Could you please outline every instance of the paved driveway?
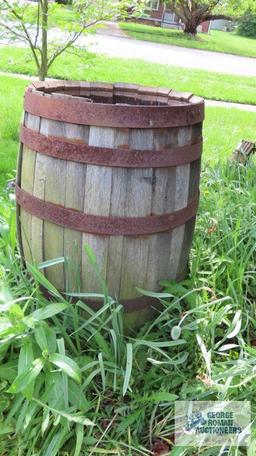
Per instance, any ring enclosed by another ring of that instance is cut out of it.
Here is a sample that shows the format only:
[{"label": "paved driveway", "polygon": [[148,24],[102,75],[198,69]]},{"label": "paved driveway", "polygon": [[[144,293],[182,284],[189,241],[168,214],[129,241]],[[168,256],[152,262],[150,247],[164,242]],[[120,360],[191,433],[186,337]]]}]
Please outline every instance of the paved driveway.
[{"label": "paved driveway", "polygon": [[81,41],[84,45],[90,42],[89,49],[95,52],[107,54],[108,56],[135,59],[143,59],[147,61],[181,67],[202,69],[212,71],[230,74],[249,76],[256,76],[256,59],[212,52],[154,43],[115,36],[97,34],[90,37],[83,37]]}]

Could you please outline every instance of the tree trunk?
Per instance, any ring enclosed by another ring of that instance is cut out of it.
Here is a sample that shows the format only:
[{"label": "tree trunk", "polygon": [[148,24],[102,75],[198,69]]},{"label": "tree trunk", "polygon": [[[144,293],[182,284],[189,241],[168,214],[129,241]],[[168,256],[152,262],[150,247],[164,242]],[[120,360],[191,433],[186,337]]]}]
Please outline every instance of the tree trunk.
[{"label": "tree trunk", "polygon": [[42,0],[42,38],[41,59],[41,63],[38,76],[40,81],[44,81],[47,75],[48,69],[48,0]]},{"label": "tree trunk", "polygon": [[48,71],[47,66],[45,67],[46,66],[42,63],[39,69],[38,73],[38,77],[40,81],[45,81],[46,77],[47,77],[47,73]]},{"label": "tree trunk", "polygon": [[196,36],[197,32],[197,28],[199,24],[193,20],[188,20],[185,24],[184,33],[187,34],[191,35]]}]

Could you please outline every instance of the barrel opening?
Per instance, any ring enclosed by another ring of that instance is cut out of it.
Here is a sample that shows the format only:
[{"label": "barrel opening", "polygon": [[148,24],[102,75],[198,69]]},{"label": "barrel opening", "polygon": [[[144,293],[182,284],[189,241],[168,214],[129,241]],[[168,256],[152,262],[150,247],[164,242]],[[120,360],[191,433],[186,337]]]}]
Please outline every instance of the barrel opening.
[{"label": "barrel opening", "polygon": [[173,90],[169,90],[151,87],[136,86],[125,84],[87,83],[77,82],[77,84],[70,84],[66,83],[60,84],[52,83],[36,86],[37,91],[50,95],[58,97],[73,97],[83,99],[85,102],[98,104],[129,105],[134,106],[138,105],[149,106],[187,106],[194,103],[192,94],[178,93]]}]

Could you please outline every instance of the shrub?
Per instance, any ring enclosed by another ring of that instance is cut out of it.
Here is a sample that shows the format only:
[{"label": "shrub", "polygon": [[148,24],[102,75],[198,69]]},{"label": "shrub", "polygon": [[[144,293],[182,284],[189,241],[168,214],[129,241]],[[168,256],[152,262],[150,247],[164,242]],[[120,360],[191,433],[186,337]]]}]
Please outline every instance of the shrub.
[{"label": "shrub", "polygon": [[248,37],[256,38],[256,14],[254,14],[249,10],[239,19],[238,26],[238,34]]}]

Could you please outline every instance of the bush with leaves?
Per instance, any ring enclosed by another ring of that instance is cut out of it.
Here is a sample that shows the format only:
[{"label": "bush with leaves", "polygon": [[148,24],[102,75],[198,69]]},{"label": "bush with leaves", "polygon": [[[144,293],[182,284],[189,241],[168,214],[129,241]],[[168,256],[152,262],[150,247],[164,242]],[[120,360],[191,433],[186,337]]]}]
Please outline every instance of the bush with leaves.
[{"label": "bush with leaves", "polygon": [[248,10],[237,22],[238,24],[237,30],[238,34],[244,36],[252,38],[256,38],[256,13],[251,11],[252,10]]}]

